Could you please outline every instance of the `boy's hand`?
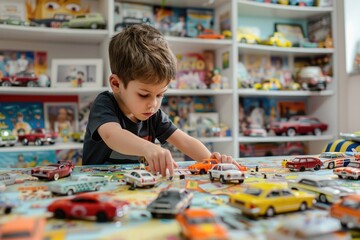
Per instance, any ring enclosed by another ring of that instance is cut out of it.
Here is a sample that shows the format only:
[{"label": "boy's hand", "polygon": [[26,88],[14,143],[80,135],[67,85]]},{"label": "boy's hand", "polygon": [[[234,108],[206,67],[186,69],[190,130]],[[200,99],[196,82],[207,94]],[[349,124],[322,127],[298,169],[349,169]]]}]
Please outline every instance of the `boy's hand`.
[{"label": "boy's hand", "polygon": [[172,156],[169,150],[163,148],[155,145],[154,144],[155,148],[151,148],[145,151],[148,153],[144,156],[149,165],[150,169],[153,174],[160,173],[164,177],[166,177],[166,169],[170,170],[169,171],[170,176],[173,176],[174,172],[174,168],[178,167],[177,163],[173,160]]},{"label": "boy's hand", "polygon": [[210,158],[215,158],[221,163],[231,163],[235,165],[239,168],[241,167],[231,156],[223,155],[225,154],[221,155],[219,152],[215,152],[211,154]]}]

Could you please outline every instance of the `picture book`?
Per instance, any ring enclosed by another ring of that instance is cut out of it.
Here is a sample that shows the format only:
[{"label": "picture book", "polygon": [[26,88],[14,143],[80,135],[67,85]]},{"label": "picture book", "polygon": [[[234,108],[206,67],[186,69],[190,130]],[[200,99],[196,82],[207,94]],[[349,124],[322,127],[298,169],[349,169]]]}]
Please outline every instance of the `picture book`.
[{"label": "picture book", "polygon": [[205,29],[214,29],[214,11],[211,9],[190,8],[189,8],[187,9],[186,10],[186,28],[187,36],[192,37],[196,37]]},{"label": "picture book", "polygon": [[239,98],[239,129],[241,133],[246,129],[250,128],[250,126],[258,126],[264,129],[266,129],[269,124],[276,119],[276,99],[263,97],[248,97],[244,98]]},{"label": "picture book", "polygon": [[277,118],[279,121],[286,120],[284,121],[289,120],[290,117],[298,115],[306,115],[306,99],[302,100],[304,101],[297,101],[283,100],[279,100],[277,103]]},{"label": "picture book", "polygon": [[118,1],[114,1],[114,25],[115,31],[121,31],[121,29],[127,26],[134,24],[141,23],[145,23],[154,24],[154,20],[153,7],[149,5],[138,3],[126,3]]},{"label": "picture book", "polygon": [[251,83],[260,82],[267,76],[271,73],[272,68],[271,66],[270,55],[254,54],[244,54],[243,57],[243,62],[245,66],[248,73],[248,75],[250,79],[249,80]]},{"label": "picture book", "polygon": [[0,19],[8,19],[10,18],[15,19],[19,19],[23,21],[27,20],[25,19],[26,15],[25,8],[24,0],[3,0],[1,1],[0,2]]},{"label": "picture book", "polygon": [[185,53],[183,54],[176,54],[177,60],[177,68],[176,81],[172,82],[170,85],[171,88],[182,89],[207,89],[206,80],[206,67],[205,58],[203,53]]},{"label": "picture book", "polygon": [[0,128],[5,129],[9,129],[13,131],[15,135],[21,134],[28,133],[34,128],[44,128],[44,113],[43,104],[39,102],[0,102]]},{"label": "picture book", "polygon": [[0,77],[5,76],[11,76],[26,72],[33,73],[40,78],[40,75],[47,75],[48,66],[47,61],[47,53],[42,51],[30,51],[8,50],[0,50]]},{"label": "picture book", "polygon": [[325,15],[320,15],[311,19],[309,19],[307,27],[308,35],[309,40],[312,42],[318,42],[323,41],[325,40],[327,36],[332,36],[331,28],[332,30],[331,21],[331,17],[330,13]]},{"label": "picture book", "polygon": [[185,8],[172,7],[154,6],[155,27],[158,29],[165,35],[175,36],[179,36],[184,37],[186,34],[186,13]]},{"label": "picture book", "polygon": [[1,153],[0,169],[1,168],[26,168],[44,165],[47,165],[53,163],[57,163],[55,155],[55,151],[25,151],[21,152],[5,152]]}]

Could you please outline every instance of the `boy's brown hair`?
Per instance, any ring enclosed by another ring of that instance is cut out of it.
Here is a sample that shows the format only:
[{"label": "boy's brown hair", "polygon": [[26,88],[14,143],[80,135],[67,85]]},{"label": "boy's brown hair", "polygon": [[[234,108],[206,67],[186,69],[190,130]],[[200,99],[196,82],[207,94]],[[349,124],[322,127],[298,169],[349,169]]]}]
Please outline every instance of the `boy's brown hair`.
[{"label": "boy's brown hair", "polygon": [[133,80],[139,80],[145,83],[152,83],[157,84],[165,82],[169,83],[173,79],[175,79],[176,69],[176,59],[162,33],[150,25],[144,24],[137,24],[126,28],[121,32],[112,37],[109,46],[109,54],[110,66],[112,74],[116,74],[122,81],[126,89],[129,82]]}]

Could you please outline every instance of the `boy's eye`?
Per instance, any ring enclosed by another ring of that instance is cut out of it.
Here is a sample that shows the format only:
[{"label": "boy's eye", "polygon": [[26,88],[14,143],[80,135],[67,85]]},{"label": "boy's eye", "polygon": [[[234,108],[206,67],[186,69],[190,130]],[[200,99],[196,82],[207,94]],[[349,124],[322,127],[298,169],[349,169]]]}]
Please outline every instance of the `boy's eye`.
[{"label": "boy's eye", "polygon": [[162,94],[156,96],[159,98],[163,98],[165,96]]},{"label": "boy's eye", "polygon": [[148,96],[147,94],[143,95],[144,94],[139,94],[140,97],[145,98]]}]

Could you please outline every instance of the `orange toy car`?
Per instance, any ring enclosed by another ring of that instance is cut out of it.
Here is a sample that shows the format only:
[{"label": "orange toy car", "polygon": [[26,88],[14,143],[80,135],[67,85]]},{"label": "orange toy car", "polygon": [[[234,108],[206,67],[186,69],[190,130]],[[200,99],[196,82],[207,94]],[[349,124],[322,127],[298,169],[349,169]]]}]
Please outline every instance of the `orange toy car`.
[{"label": "orange toy car", "polygon": [[225,36],[221,34],[217,34],[214,30],[210,29],[204,29],[197,37],[197,38],[208,39],[224,39],[225,37]]},{"label": "orange toy car", "polygon": [[351,228],[360,228],[360,195],[354,195],[349,195],[343,198],[339,201],[333,204],[330,209],[330,215],[335,218],[339,219],[344,227]]},{"label": "orange toy car", "polygon": [[226,229],[220,224],[216,218],[214,213],[209,210],[205,209],[187,209],[182,213],[177,215],[176,219],[180,225],[182,233],[186,239],[220,239],[228,239],[228,234]]},{"label": "orange toy car", "polygon": [[192,165],[188,166],[188,168],[192,174],[206,174],[214,165],[219,163],[220,162],[216,159],[205,159],[201,162],[198,162]]},{"label": "orange toy car", "polygon": [[45,226],[45,219],[43,218],[21,217],[17,218],[15,218],[4,224],[0,227],[0,239],[4,240],[8,239],[29,240],[39,239],[43,239],[44,230]]}]

